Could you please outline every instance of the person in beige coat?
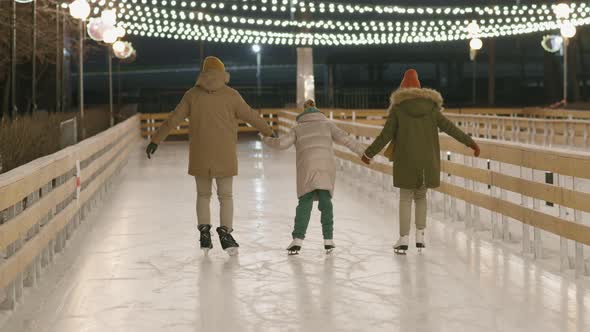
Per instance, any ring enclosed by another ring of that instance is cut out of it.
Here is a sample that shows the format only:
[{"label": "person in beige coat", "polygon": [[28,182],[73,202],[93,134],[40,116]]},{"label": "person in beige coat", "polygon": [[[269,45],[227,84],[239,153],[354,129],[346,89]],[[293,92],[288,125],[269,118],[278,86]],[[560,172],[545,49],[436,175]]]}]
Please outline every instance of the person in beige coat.
[{"label": "person in beige coat", "polygon": [[242,120],[255,127],[266,136],[273,136],[273,131],[263,118],[248,105],[236,90],[226,85],[229,81],[229,75],[225,70],[224,64],[217,57],[207,57],[203,64],[203,69],[198,78],[195,86],[187,91],[176,108],[153,136],[146,152],[149,159],[157,147],[184,118],[189,118],[189,160],[188,173],[195,177],[197,192],[197,208],[198,228],[201,234],[200,241],[201,248],[206,252],[212,248],[210,229],[210,200],[212,193],[212,181],[216,181],[218,198],[220,202],[220,225],[217,229],[222,247],[231,255],[237,254],[238,244],[232,236],[233,224],[233,196],[232,191],[233,177],[238,174],[238,164],[236,147],[237,139],[238,121]]},{"label": "person in beige coat", "polygon": [[295,225],[292,233],[293,241],[287,249],[290,254],[297,254],[301,248],[309,222],[314,200],[318,200],[325,248],[328,253],[335,248],[333,240],[333,208],[332,201],[336,176],[336,164],[333,147],[333,142],[345,146],[360,157],[364,152],[364,146],[338,127],[316,108],[313,100],[308,100],[304,106],[304,112],[297,117],[297,125],[289,132],[279,138],[264,138],[263,142],[270,147],[278,149],[287,149],[295,144],[296,149],[297,191],[299,203],[296,209]]}]

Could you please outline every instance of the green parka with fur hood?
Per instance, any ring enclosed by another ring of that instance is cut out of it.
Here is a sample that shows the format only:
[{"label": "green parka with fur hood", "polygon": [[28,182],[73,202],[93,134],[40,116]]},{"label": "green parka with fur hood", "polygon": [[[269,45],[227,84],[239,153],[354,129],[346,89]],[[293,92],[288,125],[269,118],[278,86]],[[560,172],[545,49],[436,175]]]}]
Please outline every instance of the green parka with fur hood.
[{"label": "green parka with fur hood", "polygon": [[407,88],[399,89],[392,94],[389,117],[381,133],[365,152],[366,157],[372,158],[377,154],[392,140],[395,145],[394,158],[395,162],[393,174],[394,178],[394,185],[399,188],[410,189],[417,189],[424,184],[428,188],[435,188],[440,186],[440,158],[439,129],[469,147],[475,144],[472,138],[458,128],[441,113],[443,98],[437,91],[423,88]]}]

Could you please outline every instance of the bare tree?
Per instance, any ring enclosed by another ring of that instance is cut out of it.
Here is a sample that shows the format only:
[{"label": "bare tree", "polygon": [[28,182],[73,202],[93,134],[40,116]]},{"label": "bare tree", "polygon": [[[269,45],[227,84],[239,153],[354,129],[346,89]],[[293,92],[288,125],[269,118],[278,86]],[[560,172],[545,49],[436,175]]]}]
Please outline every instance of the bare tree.
[{"label": "bare tree", "polygon": [[[58,6],[58,0],[37,0],[37,24],[36,28],[37,38],[36,50],[37,76],[36,82],[43,79],[43,75],[50,68],[60,61],[61,52],[64,46],[64,37],[72,36],[75,38],[69,38],[66,45],[70,52],[77,52],[79,42],[77,37],[78,22],[70,16],[68,10]],[[6,98],[10,83],[11,60],[12,32],[12,0],[8,1],[0,1],[0,81],[4,87],[4,105],[8,104]],[[17,38],[16,47],[16,63],[19,65],[31,63],[33,42],[33,12],[31,3],[21,4],[17,2],[16,19]],[[31,80],[31,71],[17,70],[17,80]]]}]

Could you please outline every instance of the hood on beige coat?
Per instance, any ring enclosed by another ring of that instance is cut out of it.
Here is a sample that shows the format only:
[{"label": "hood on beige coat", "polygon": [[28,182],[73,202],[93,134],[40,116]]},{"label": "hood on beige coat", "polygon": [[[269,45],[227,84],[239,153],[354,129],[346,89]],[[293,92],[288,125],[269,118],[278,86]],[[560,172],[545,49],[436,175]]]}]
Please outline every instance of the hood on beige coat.
[{"label": "hood on beige coat", "polygon": [[196,86],[200,87],[205,90],[209,92],[217,91],[225,86],[229,81],[230,77],[229,73],[223,71],[211,70],[203,71],[199,74],[196,82]]}]

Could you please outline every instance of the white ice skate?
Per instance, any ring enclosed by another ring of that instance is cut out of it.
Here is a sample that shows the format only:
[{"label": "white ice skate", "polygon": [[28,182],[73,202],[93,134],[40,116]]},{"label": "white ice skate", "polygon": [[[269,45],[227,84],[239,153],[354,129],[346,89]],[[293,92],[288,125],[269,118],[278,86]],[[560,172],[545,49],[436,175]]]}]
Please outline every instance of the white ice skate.
[{"label": "white ice skate", "polygon": [[400,237],[396,244],[393,247],[395,253],[399,255],[405,255],[407,250],[408,250],[409,240],[409,236],[405,235],[407,236],[404,236]]},{"label": "white ice skate", "polygon": [[425,247],[425,242],[424,238],[425,234],[425,230],[424,229],[418,230],[417,228],[416,233],[416,247],[417,249],[420,254]]},{"label": "white ice skate", "polygon": [[335,248],[335,246],[334,241],[330,239],[326,239],[325,241],[324,239],[324,246],[326,253],[327,254],[331,254]]},{"label": "white ice skate", "polygon": [[298,255],[300,250],[301,250],[303,240],[295,238],[288,247],[287,250],[289,255]]}]

